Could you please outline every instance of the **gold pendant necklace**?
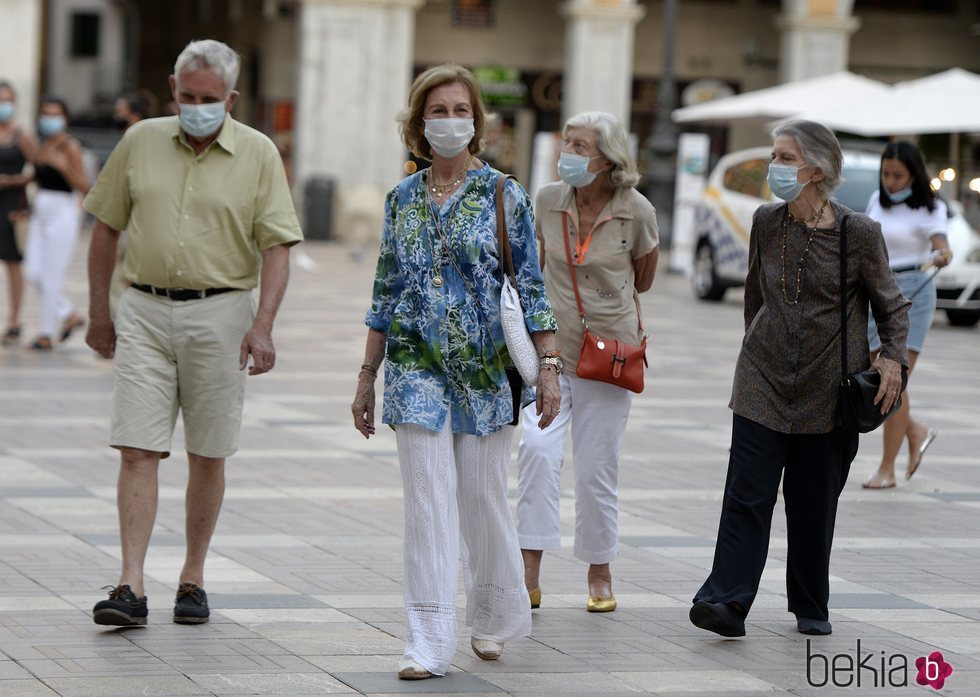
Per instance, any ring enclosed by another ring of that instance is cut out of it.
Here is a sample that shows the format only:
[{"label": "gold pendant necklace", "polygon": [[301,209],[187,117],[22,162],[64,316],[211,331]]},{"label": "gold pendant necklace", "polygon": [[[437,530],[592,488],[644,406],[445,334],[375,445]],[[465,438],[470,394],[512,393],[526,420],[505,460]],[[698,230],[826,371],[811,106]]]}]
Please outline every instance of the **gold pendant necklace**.
[{"label": "gold pendant necklace", "polygon": [[[450,182],[443,184],[427,183],[430,192],[436,197],[440,198],[445,195],[451,190],[460,184],[464,180],[469,169],[470,161],[468,159],[462,170],[456,174]],[[429,173],[434,181],[434,176],[430,168]],[[427,181],[429,177],[427,174]]]}]

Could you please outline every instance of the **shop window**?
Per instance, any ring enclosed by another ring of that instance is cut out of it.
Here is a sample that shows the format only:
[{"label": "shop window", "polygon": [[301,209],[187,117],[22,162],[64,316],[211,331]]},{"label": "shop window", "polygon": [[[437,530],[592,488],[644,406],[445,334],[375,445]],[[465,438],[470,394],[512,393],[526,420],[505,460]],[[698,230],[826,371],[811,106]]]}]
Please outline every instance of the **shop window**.
[{"label": "shop window", "polygon": [[899,10],[951,14],[957,11],[957,0],[855,0],[854,7],[855,11],[872,9],[877,10]]},{"label": "shop window", "polygon": [[99,53],[100,14],[90,12],[74,12],[71,16],[71,33],[70,56],[77,58],[88,58],[97,57]]},{"label": "shop window", "polygon": [[496,0],[452,0],[451,11],[451,22],[453,27],[472,28],[494,28],[495,21]]}]

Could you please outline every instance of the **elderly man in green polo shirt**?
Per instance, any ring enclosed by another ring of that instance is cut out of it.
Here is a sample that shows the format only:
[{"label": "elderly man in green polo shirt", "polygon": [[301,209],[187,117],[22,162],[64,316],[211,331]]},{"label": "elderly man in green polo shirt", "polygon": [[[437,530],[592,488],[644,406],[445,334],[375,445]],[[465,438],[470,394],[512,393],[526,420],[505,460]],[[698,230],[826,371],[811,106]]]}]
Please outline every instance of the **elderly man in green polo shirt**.
[{"label": "elderly man in green polo shirt", "polygon": [[[130,128],[113,152],[83,205],[96,219],[89,252],[90,318],[87,343],[103,357],[116,359],[110,444],[122,453],[117,495],[123,567],[118,584],[93,610],[97,625],[146,625],[147,615],[143,567],[157,508],[157,473],[160,460],[169,456],[177,413],[182,412],[189,472],[186,500],[186,558],[180,575],[173,621],[191,624],[207,622],[209,613],[203,575],[205,558],[224,496],[224,460],[237,450],[245,383],[245,367],[252,376],[272,370],[276,359],[271,330],[287,284],[289,247],[302,239],[280,156],[270,139],[229,116],[239,92],[234,90],[240,67],[240,57],[224,43],[208,40],[191,42],[178,57],[170,84],[180,115],[142,121]],[[123,274],[132,285],[121,295],[114,322],[109,311],[109,288],[120,229],[129,234]],[[250,292],[262,277],[257,311]]]}]

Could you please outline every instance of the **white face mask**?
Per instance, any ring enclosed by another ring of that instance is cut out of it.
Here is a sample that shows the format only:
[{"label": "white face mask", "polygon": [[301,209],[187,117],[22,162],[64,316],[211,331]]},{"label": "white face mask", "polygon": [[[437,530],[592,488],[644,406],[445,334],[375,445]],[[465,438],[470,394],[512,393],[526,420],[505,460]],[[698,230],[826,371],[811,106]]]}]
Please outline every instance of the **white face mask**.
[{"label": "white face mask", "polygon": [[182,128],[188,135],[199,138],[210,136],[220,129],[224,121],[226,112],[225,107],[225,101],[205,104],[196,105],[188,104],[179,104],[179,117]]},{"label": "white face mask", "polygon": [[439,119],[425,120],[424,136],[435,153],[445,158],[452,158],[458,155],[469,145],[475,134],[474,122],[472,118],[443,118]]},{"label": "white face mask", "polygon": [[567,184],[574,187],[584,187],[590,185],[595,179],[598,173],[589,171],[590,161],[598,156],[590,157],[573,153],[561,152],[559,158],[557,166],[560,178]]}]

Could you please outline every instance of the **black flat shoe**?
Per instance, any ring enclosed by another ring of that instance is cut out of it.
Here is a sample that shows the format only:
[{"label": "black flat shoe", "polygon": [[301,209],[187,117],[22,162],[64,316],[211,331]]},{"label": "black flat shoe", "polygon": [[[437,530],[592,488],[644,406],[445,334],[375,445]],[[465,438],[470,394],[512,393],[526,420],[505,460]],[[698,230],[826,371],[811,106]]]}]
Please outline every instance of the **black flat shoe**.
[{"label": "black flat shoe", "polygon": [[808,635],[819,635],[817,636],[830,635],[832,632],[832,626],[829,621],[798,617],[797,622],[798,631],[803,634]]},{"label": "black flat shoe", "polygon": [[727,604],[720,602],[715,603],[704,601],[696,601],[692,607],[689,614],[690,621],[697,627],[710,631],[725,637],[738,637],[745,636],[744,618],[739,612]]},{"label": "black flat shoe", "polygon": [[4,332],[1,340],[3,346],[10,346],[18,343],[21,335],[21,329],[20,324],[16,326],[9,326]]}]

